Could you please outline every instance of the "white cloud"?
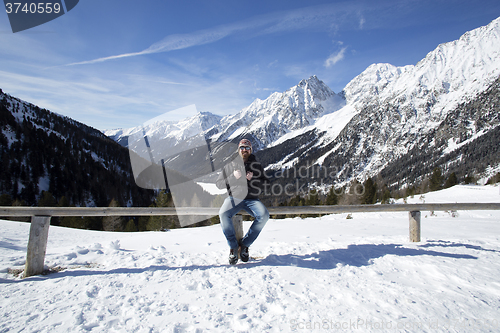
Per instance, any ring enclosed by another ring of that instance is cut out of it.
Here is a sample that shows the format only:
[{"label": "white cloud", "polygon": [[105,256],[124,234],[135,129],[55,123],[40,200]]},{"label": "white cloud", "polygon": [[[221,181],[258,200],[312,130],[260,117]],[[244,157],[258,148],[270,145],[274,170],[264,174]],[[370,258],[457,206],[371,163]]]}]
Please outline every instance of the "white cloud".
[{"label": "white cloud", "polygon": [[[253,89],[249,89],[249,84],[239,85],[237,80],[241,80],[241,77],[251,77],[252,70],[244,70],[237,75],[219,76],[215,81],[183,73],[182,80],[176,70],[171,70],[169,76],[162,76],[163,69],[151,75],[145,74],[113,73],[99,66],[95,69],[70,67],[72,75],[63,75],[51,72],[41,76],[36,73],[21,74],[0,70],[0,86],[4,92],[38,106],[68,117],[98,129],[128,128],[136,126],[158,115],[194,103],[199,111],[208,111],[221,115],[234,114],[253,101]],[[169,113],[173,121],[185,118]]]},{"label": "white cloud", "polygon": [[344,47],[338,52],[333,54],[326,60],[324,65],[328,68],[334,65],[338,62],[344,59],[345,52],[347,48],[348,47]]},{"label": "white cloud", "polygon": [[269,68],[274,67],[278,62],[278,60],[275,60],[273,61],[266,66]]},{"label": "white cloud", "polygon": [[[351,20],[359,15],[359,6],[345,2],[341,3],[307,7],[298,9],[267,14],[254,17],[231,24],[222,25],[211,28],[184,34],[169,35],[160,41],[141,51],[128,53],[112,56],[104,57],[88,61],[76,62],[66,65],[67,66],[98,63],[110,60],[162,52],[166,52],[183,49],[215,42],[237,33],[248,32],[255,37],[261,35],[266,35],[276,33],[296,31],[310,27],[331,27],[333,21],[338,28],[339,25],[350,24]],[[364,18],[360,24],[364,26]]]},{"label": "white cloud", "polygon": [[149,47],[139,52],[135,52],[100,58],[92,60],[72,63],[65,66],[88,64],[97,63],[115,59],[124,58],[142,55],[183,49],[199,45],[212,43],[224,38],[238,30],[244,28],[241,26],[229,25],[227,26],[222,26],[186,34],[179,34],[169,35],[160,41],[153,44]]},{"label": "white cloud", "polygon": [[359,29],[360,29],[362,30],[366,21],[364,17],[361,17],[359,23]]}]

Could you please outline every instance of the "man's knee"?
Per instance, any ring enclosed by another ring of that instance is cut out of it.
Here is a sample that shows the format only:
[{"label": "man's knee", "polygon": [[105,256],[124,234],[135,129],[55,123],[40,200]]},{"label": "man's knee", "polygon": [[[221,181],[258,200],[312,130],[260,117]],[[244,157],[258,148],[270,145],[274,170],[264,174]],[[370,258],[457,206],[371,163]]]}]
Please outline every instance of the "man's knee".
[{"label": "man's knee", "polygon": [[222,207],[219,211],[219,217],[221,221],[221,222],[226,221],[230,221],[232,218],[234,214],[232,213],[230,209],[224,209],[224,207]]},{"label": "man's knee", "polygon": [[260,221],[260,222],[264,223],[268,221],[270,217],[270,215],[267,209],[263,206],[258,210],[254,213],[256,213],[254,217]]},{"label": "man's knee", "polygon": [[270,216],[270,215],[267,209],[266,209],[263,215],[262,216],[262,222],[267,222],[269,220]]}]

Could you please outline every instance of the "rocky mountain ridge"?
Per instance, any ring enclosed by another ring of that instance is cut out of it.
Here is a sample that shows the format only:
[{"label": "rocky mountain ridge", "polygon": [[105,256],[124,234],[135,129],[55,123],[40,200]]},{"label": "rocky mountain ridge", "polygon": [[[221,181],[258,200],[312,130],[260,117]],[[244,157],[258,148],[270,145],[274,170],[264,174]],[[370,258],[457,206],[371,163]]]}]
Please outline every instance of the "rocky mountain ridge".
[{"label": "rocky mountain ridge", "polygon": [[[500,19],[496,19],[488,25],[464,34],[459,40],[440,45],[415,66],[396,67],[388,64],[373,64],[349,83],[343,91],[346,101],[346,106],[336,112],[324,116],[316,121],[317,124],[260,154],[274,170],[292,166],[296,168],[315,165],[336,170],[335,175],[331,175],[329,182],[342,185],[355,179],[363,180],[375,176],[412,150],[420,150],[422,140],[429,140],[436,143],[432,147],[425,146],[437,154],[437,142],[432,137],[438,134],[441,124],[458,108],[469,103],[478,103],[483,92],[493,89],[500,74]],[[490,129],[477,132],[475,138],[493,128],[494,119],[486,120]],[[452,150],[454,145],[450,143],[447,149],[442,149],[443,154]],[[423,173],[411,179],[422,179]],[[398,183],[403,184],[408,180],[400,179]]]}]

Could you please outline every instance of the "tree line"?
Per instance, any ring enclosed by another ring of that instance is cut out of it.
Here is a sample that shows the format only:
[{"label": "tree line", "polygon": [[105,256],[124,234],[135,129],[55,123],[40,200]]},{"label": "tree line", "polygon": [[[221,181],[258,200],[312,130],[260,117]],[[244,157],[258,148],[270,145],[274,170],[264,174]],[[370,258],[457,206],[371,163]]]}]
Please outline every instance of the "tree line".
[{"label": "tree line", "polygon": [[50,192],[58,202],[62,200],[76,206],[107,206],[113,198],[121,205],[148,206],[154,198],[154,192],[142,189],[137,186],[133,177],[129,159],[128,150],[105,136],[100,132],[87,126],[16,99],[7,95],[1,94],[0,107],[0,192],[5,198],[9,197],[13,204],[35,206],[41,198],[43,191]]}]

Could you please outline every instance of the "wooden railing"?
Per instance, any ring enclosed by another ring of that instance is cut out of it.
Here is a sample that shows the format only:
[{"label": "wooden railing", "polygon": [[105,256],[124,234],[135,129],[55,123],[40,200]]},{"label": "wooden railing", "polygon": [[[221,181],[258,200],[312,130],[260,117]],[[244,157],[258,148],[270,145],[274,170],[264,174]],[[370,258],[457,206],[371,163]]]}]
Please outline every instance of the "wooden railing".
[{"label": "wooden railing", "polygon": [[[52,216],[147,216],[170,215],[192,215],[213,216],[218,215],[219,208],[197,207],[183,207],[179,208],[165,207],[152,208],[148,207],[0,207],[0,217],[22,217],[31,216],[31,223],[24,277],[40,274],[43,272],[50,220]],[[411,242],[420,242],[420,221],[421,211],[446,211],[469,210],[500,210],[500,203],[423,203],[419,204],[364,205],[306,206],[295,206],[269,207],[268,211],[272,215],[332,214],[337,213],[380,212],[409,212],[409,238]],[[242,215],[237,215],[233,220],[237,236],[240,240],[243,236]],[[240,214],[247,215],[246,211]]]}]

